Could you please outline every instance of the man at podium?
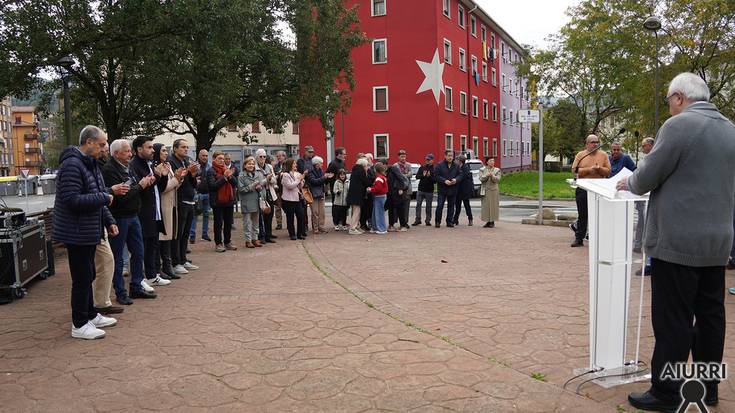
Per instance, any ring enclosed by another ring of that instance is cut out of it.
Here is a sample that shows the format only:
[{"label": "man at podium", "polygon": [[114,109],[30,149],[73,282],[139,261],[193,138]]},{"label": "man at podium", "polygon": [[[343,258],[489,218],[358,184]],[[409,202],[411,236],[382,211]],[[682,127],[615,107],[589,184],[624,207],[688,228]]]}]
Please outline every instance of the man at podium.
[{"label": "man at podium", "polygon": [[[619,181],[616,188],[638,194],[650,193],[643,246],[645,253],[652,258],[652,321],[655,343],[651,364],[652,386],[647,392],[630,394],[629,401],[634,407],[644,410],[669,411],[679,407],[682,381],[662,375],[667,366],[687,362],[690,353],[696,363],[721,364],[725,337],[725,267],[733,240],[732,220],[735,201],[735,126],[709,102],[710,93],[706,83],[694,73],[681,73],[671,81],[666,99],[671,115],[658,132],[655,146],[631,177]],[[700,377],[706,386],[705,404],[716,405],[718,400],[718,380]]]},{"label": "man at podium", "polygon": [[[594,179],[607,178],[611,170],[610,162],[607,153],[598,149],[601,147],[600,140],[597,136],[592,134],[587,137],[585,143],[586,149],[580,152],[576,155],[572,165],[572,170],[577,178]],[[579,247],[583,246],[583,240],[587,233],[588,219],[587,192],[584,189],[577,187],[575,193],[576,203],[578,211],[578,219],[575,231],[575,238],[570,247]]]}]

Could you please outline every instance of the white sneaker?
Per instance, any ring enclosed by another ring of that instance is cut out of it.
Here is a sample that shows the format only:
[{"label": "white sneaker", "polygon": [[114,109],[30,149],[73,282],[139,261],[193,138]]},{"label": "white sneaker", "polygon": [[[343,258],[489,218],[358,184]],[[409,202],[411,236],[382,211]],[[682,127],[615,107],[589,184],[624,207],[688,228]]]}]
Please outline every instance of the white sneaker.
[{"label": "white sneaker", "polygon": [[338,225],[334,227],[334,230],[337,231],[341,231],[342,229],[343,228],[339,225]]},{"label": "white sneaker", "polygon": [[348,233],[350,235],[362,235],[363,233],[362,231],[354,229],[350,229]]},{"label": "white sneaker", "polygon": [[403,227],[401,227],[399,231],[402,232],[407,232],[408,230],[407,228]]},{"label": "white sneaker", "polygon": [[184,266],[179,264],[174,267],[174,271],[177,275],[184,274],[188,274],[189,272],[188,270],[184,268]]},{"label": "white sneaker", "polygon": [[380,235],[384,235],[388,233],[387,231],[377,231],[376,234]]},{"label": "white sneaker", "polygon": [[111,327],[115,325],[116,325],[117,321],[115,318],[109,317],[104,316],[98,313],[98,314],[94,319],[90,320],[90,323],[92,323],[94,327],[98,328]]},{"label": "white sneaker", "polygon": [[141,286],[145,292],[155,292],[154,288],[149,285],[144,278],[141,282]]},{"label": "white sneaker", "polygon": [[199,269],[199,267],[189,262],[187,262],[182,266],[187,270],[195,270]]},{"label": "white sneaker", "polygon": [[159,274],[155,279],[151,280],[150,279],[150,283],[153,285],[160,286],[165,286],[171,284],[171,282],[172,281],[161,278]]},{"label": "white sneaker", "polygon": [[104,338],[106,332],[94,326],[91,322],[87,322],[85,325],[79,328],[75,328],[72,323],[71,335],[73,338],[77,338],[90,340]]}]

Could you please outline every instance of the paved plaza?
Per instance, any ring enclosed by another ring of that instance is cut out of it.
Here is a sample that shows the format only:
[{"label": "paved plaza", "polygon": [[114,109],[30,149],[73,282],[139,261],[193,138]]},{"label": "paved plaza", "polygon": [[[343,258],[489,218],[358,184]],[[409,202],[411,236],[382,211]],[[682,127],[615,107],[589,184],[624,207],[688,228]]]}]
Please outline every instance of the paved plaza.
[{"label": "paved plaza", "polygon": [[[466,226],[463,216],[457,229],[418,227],[406,233],[354,236],[334,232],[298,242],[285,240],[285,231],[277,231],[279,243],[258,249],[246,249],[238,236],[239,251],[218,254],[211,243],[197,242],[190,257],[202,268],[165,287],[157,287],[157,300],[137,300],[122,313],[104,340],[88,341],[70,339],[69,274],[65,258],[57,259],[58,275],[30,285],[28,297],[0,308],[0,399],[3,412],[89,412],[137,411],[328,412],[397,411],[436,412],[635,412],[625,399],[629,392],[648,389],[645,382],[605,390],[589,382],[574,394],[582,379],[562,388],[574,369],[588,366],[588,311],[587,248],[569,248],[571,233],[567,228],[541,227],[502,222],[493,230]],[[649,362],[653,342],[649,305],[644,305],[641,359]],[[735,297],[726,297],[728,320],[725,362],[733,361]],[[721,384],[719,412],[735,412],[735,392],[730,380]],[[631,336],[636,331],[639,278],[632,283]],[[728,273],[727,286],[735,286],[735,277]],[[242,223],[238,220],[236,234],[241,237]],[[651,292],[646,284],[646,304]]]}]

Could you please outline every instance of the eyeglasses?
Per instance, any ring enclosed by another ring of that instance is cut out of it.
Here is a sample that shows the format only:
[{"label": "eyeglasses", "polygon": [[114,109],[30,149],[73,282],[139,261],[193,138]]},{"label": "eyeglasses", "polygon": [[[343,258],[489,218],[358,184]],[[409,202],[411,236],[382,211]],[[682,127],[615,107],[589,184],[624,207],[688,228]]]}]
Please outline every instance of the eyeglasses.
[{"label": "eyeglasses", "polygon": [[258,158],[265,158],[267,157],[263,155],[259,155],[261,156],[258,156]]},{"label": "eyeglasses", "polygon": [[673,92],[673,93],[669,95],[664,98],[664,102],[665,104],[669,104],[671,98],[674,96],[679,94],[679,92]]},{"label": "eyeglasses", "polygon": [[590,144],[597,144],[600,142],[598,141],[590,141],[586,143]]}]

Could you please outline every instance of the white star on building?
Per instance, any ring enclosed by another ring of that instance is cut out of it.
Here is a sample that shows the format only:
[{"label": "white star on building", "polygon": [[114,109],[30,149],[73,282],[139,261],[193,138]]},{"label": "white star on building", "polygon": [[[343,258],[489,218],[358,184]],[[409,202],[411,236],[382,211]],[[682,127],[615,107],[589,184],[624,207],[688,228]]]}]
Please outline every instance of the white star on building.
[{"label": "white star on building", "polygon": [[425,78],[419,87],[416,93],[417,94],[427,91],[432,91],[438,106],[439,102],[440,94],[444,92],[443,76],[444,64],[443,62],[440,63],[438,48],[437,48],[431,63],[415,60],[424,74]]}]

